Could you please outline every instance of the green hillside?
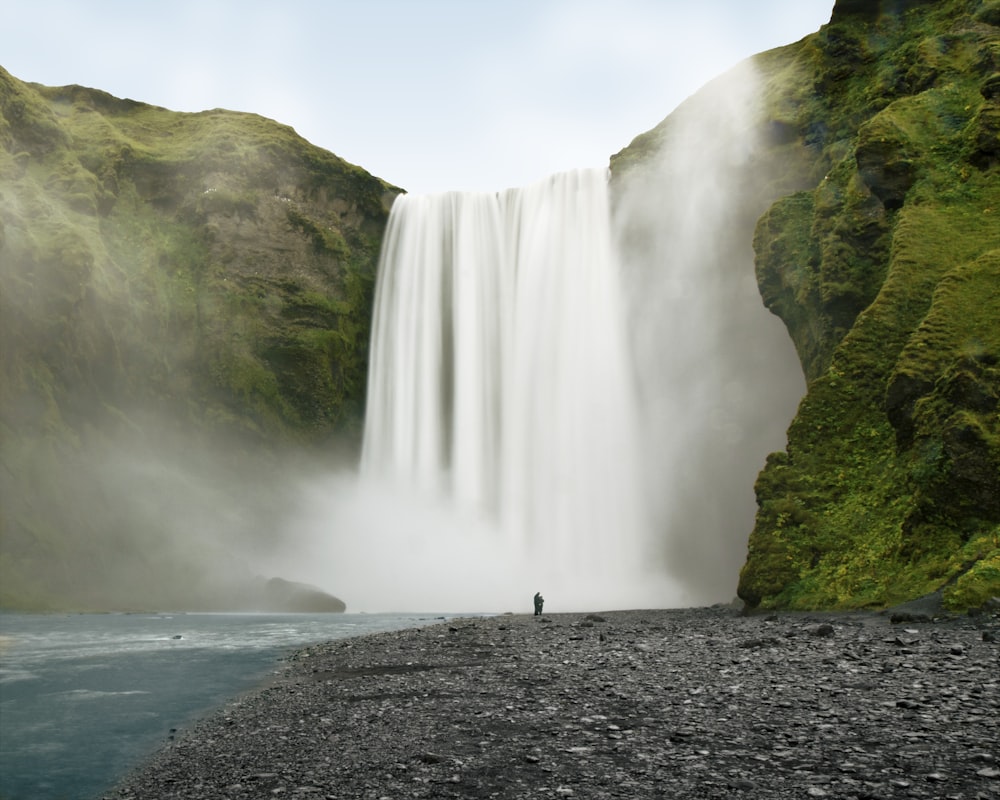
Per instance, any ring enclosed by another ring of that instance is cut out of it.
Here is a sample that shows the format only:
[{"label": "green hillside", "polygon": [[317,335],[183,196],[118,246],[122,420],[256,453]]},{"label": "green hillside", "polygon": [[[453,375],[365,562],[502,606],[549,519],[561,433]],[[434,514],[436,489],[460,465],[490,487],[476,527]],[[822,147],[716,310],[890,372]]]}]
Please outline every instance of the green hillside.
[{"label": "green hillside", "polygon": [[759,510],[739,593],[751,605],[806,607],[858,607],[891,604],[944,588],[946,602],[956,607],[977,605],[1000,591],[1000,101],[1000,3],[958,2],[913,3],[896,13],[838,12],[830,25],[800,48],[788,64],[788,80],[770,100],[788,109],[789,84],[816,87],[797,99],[795,113],[780,121],[810,137],[825,173],[815,188],[779,200],[759,223],[755,242],[758,277],[766,303],[787,322],[809,380],[809,391],[789,432],[788,451],[771,456],[756,486]]},{"label": "green hillside", "polygon": [[[0,605],[101,607],[130,592],[115,589],[126,573],[138,587],[153,573],[174,575],[174,586],[162,601],[176,603],[178,573],[197,583],[192,569],[208,546],[188,541],[175,559],[169,495],[190,495],[182,486],[192,482],[222,493],[207,506],[235,497],[248,511],[262,495],[244,489],[275,466],[274,454],[290,444],[356,447],[363,414],[368,332],[377,255],[391,199],[398,190],[302,139],[290,128],[254,115],[219,110],[184,115],[76,86],[53,88],[24,83],[0,69],[0,433],[3,439],[0,487],[3,495]],[[179,484],[139,503],[109,466],[135,476],[135,462],[173,474]]]},{"label": "green hillside", "polygon": [[946,601],[957,608],[977,604],[1000,592],[1000,34],[1000,3],[957,1],[903,4],[896,13],[872,13],[873,4],[840,4],[831,24],[790,53],[769,98],[777,120],[795,130],[814,151],[823,176],[814,188],[780,199],[759,222],[755,239],[758,278],[766,304],[787,323],[809,381],[809,390],[789,431],[788,451],[772,455],[756,486],[759,511],[739,589],[748,604],[805,608],[884,606],[944,588]]}]

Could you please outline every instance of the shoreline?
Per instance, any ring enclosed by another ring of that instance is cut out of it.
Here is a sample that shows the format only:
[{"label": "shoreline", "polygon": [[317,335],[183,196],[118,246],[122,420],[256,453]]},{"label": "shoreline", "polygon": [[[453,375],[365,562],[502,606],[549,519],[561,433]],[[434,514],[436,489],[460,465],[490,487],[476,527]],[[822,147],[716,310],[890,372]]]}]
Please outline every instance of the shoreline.
[{"label": "shoreline", "polygon": [[728,607],[707,608],[457,618],[423,627],[326,642],[296,651],[273,680],[236,698],[196,723],[102,798],[110,800],[222,797],[391,798],[512,798],[535,797],[628,798],[832,797],[843,798],[947,797],[1000,798],[1000,643],[1000,621],[996,614],[897,624],[879,612],[741,614]]}]

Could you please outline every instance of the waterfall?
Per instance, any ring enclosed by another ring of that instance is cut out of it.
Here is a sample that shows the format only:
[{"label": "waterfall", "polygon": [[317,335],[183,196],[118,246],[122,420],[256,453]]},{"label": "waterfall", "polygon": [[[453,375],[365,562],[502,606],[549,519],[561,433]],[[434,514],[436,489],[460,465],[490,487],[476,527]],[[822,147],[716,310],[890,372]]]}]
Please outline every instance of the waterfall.
[{"label": "waterfall", "polygon": [[[538,588],[560,599],[559,606],[586,608],[619,594],[635,605],[648,535],[640,477],[634,383],[624,323],[623,296],[610,228],[607,170],[581,170],[556,175],[532,186],[498,193],[458,193],[396,198],[384,240],[376,293],[362,470],[365,481],[440,499],[453,512],[478,521],[467,536],[483,538],[482,546],[466,541],[467,555],[456,571],[479,568],[467,560],[503,552],[513,589],[527,597]],[[395,534],[403,547],[411,534],[405,522]]]},{"label": "waterfall", "polygon": [[753,486],[768,453],[785,447],[785,430],[806,387],[795,351],[782,322],[765,309],[756,284],[752,243],[756,221],[775,199],[798,189],[788,150],[769,141],[770,125],[760,111],[761,84],[749,60],[702,89],[641,141],[641,158],[617,161],[611,215],[607,169],[573,171],[515,191],[398,197],[391,211],[378,272],[361,474],[316,478],[287,532],[297,569],[283,570],[345,599],[350,610],[531,611],[530,596],[541,589],[549,611],[669,607],[732,600],[756,509]]}]

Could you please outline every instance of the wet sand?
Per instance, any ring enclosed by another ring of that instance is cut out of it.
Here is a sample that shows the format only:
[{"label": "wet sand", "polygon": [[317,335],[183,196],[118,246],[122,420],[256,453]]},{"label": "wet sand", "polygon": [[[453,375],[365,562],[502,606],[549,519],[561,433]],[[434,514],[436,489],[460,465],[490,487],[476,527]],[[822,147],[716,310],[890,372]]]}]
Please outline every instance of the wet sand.
[{"label": "wet sand", "polygon": [[728,607],[696,609],[503,616],[454,620],[421,628],[319,644],[295,653],[273,683],[235,699],[184,733],[105,798],[563,798],[963,798],[1000,799],[1000,618],[995,614],[894,623],[881,614],[788,614],[743,616]]}]

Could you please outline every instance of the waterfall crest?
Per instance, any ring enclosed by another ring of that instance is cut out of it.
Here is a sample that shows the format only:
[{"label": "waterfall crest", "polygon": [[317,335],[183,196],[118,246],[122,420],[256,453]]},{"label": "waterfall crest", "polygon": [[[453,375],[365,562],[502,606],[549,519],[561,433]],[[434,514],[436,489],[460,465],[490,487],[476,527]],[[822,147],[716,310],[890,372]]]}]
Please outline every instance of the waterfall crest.
[{"label": "waterfall crest", "polygon": [[[494,537],[507,554],[517,554],[512,581],[532,580],[565,602],[571,596],[585,608],[597,584],[613,581],[625,592],[635,588],[648,534],[641,491],[634,385],[624,323],[623,295],[611,237],[606,170],[581,170],[556,175],[529,187],[497,193],[449,193],[431,196],[399,196],[393,206],[384,242],[377,283],[362,468],[365,480],[420,490],[488,523],[474,535]],[[535,585],[521,582],[520,594],[531,594]],[[405,542],[406,529],[396,533]]]}]

